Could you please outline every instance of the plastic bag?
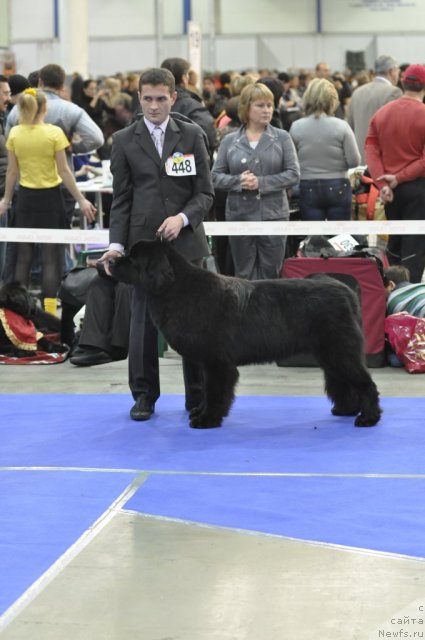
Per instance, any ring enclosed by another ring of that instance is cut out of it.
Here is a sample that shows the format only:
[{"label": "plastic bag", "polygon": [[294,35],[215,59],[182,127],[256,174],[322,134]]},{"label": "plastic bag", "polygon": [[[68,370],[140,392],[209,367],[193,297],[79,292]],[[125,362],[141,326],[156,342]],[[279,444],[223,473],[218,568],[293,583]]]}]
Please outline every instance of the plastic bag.
[{"label": "plastic bag", "polygon": [[403,364],[406,370],[410,373],[425,373],[425,319],[414,316],[403,312],[387,316],[385,323],[385,330],[391,347]]}]

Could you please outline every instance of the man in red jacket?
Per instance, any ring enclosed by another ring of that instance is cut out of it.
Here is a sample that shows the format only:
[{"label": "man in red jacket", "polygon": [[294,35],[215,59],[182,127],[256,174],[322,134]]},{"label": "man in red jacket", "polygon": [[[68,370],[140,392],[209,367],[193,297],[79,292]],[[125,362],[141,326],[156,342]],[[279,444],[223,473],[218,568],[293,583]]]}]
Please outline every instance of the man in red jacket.
[{"label": "man in red jacket", "polygon": [[[386,215],[389,220],[423,220],[425,216],[425,105],[423,101],[425,94],[425,66],[415,64],[407,67],[402,76],[404,95],[380,108],[371,119],[365,143],[365,157],[371,175],[380,190],[380,196],[385,205]],[[425,237],[421,235],[405,235],[403,236],[390,236],[387,251],[391,264],[401,264],[409,269],[411,276],[411,282],[421,282],[425,267]]]}]

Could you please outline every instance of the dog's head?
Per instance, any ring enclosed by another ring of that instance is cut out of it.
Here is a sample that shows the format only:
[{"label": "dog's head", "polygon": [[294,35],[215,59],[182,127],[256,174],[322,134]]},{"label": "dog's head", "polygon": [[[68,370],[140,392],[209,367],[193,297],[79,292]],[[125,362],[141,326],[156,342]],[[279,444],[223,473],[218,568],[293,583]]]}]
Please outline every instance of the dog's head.
[{"label": "dog's head", "polygon": [[8,309],[18,314],[27,319],[32,317],[36,310],[36,300],[30,293],[26,287],[19,282],[15,281],[10,283],[4,284],[0,289],[0,307]]},{"label": "dog's head", "polygon": [[143,287],[148,293],[159,294],[167,288],[173,283],[175,278],[173,269],[168,258],[168,251],[166,243],[158,241],[141,241],[135,244],[130,251],[129,255],[117,259],[111,266],[111,272],[114,278],[120,282]]}]

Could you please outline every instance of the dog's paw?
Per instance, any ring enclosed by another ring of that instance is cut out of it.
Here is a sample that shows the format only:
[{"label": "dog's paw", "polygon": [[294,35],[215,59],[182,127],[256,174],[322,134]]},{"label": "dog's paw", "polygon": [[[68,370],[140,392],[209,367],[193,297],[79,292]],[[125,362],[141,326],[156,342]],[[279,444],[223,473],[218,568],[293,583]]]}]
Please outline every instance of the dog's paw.
[{"label": "dog's paw", "polygon": [[359,408],[345,407],[334,405],[331,410],[332,414],[336,416],[350,416],[357,415]]},{"label": "dog's paw", "polygon": [[354,423],[356,427],[370,427],[374,426],[379,422],[381,415],[378,411],[377,413],[367,415],[367,416],[361,413],[358,415]]},{"label": "dog's paw", "polygon": [[68,345],[63,343],[61,344],[59,344],[55,345],[55,351],[58,353],[65,353],[69,351],[70,350]]},{"label": "dog's paw", "polygon": [[220,427],[222,423],[223,417],[219,416],[212,416],[205,413],[199,412],[195,409],[190,414],[190,428],[202,429],[215,428]]}]

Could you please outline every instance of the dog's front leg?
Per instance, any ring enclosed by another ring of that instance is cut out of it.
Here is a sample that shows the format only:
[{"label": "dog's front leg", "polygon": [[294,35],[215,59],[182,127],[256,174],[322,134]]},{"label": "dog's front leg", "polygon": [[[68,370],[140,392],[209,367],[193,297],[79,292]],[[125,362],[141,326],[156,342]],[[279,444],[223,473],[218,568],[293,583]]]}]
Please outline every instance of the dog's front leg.
[{"label": "dog's front leg", "polygon": [[239,375],[236,367],[227,363],[217,361],[204,364],[204,380],[205,390],[204,399],[200,406],[193,410],[190,414],[190,426],[194,428],[213,428],[221,426],[223,418],[228,415],[231,406],[234,399],[234,391]]}]

